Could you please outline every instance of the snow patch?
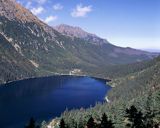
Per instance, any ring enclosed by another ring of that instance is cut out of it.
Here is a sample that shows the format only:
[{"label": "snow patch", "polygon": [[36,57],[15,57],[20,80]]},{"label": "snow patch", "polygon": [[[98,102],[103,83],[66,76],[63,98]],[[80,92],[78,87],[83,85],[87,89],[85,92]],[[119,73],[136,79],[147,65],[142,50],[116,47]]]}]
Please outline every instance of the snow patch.
[{"label": "snow patch", "polygon": [[58,42],[60,41],[55,40],[55,41],[58,45],[59,46],[64,49],[65,49],[65,48],[62,41]]},{"label": "snow patch", "polygon": [[11,38],[7,37],[7,35],[6,35],[2,32],[0,32],[0,35],[1,33],[8,42],[12,42],[14,40]]},{"label": "snow patch", "polygon": [[36,35],[36,33],[29,27],[27,28],[30,30],[32,34]]},{"label": "snow patch", "polygon": [[11,43],[11,44],[15,49],[15,50],[21,54],[23,56],[24,56],[22,52],[21,48],[18,44],[14,43],[16,44],[13,43],[13,39],[9,37],[6,36],[8,35],[6,35],[2,32],[0,32],[1,36],[2,34],[6,40]]},{"label": "snow patch", "polygon": [[21,47],[17,44],[16,43],[13,45],[17,52],[18,52],[23,56],[24,56],[22,52]]},{"label": "snow patch", "polygon": [[19,49],[21,49],[19,45],[15,43],[14,46],[17,51],[19,51]]},{"label": "snow patch", "polygon": [[33,67],[34,65],[37,69],[39,66],[39,64],[32,60],[28,60],[32,63]]},{"label": "snow patch", "polygon": [[44,42],[46,43],[47,42],[47,38],[44,37]]},{"label": "snow patch", "polygon": [[45,45],[44,47],[45,51],[48,51],[48,49]]}]

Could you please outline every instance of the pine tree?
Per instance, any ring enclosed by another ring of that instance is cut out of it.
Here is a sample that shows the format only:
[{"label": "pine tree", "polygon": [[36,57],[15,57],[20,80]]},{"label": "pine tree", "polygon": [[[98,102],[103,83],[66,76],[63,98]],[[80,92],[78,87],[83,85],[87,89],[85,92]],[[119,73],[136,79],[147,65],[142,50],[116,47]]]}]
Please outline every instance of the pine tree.
[{"label": "pine tree", "polygon": [[35,122],[34,118],[31,118],[29,124],[24,128],[36,128]]},{"label": "pine tree", "polygon": [[66,128],[65,122],[63,118],[62,118],[60,122],[60,126],[59,124],[60,128]]},{"label": "pine tree", "polygon": [[147,128],[150,127],[154,127],[154,123],[153,119],[155,115],[153,110],[152,110],[151,106],[153,106],[152,96],[152,92],[150,91],[148,96],[147,99],[145,108],[146,112],[145,117],[145,124]]},{"label": "pine tree", "polygon": [[100,123],[100,128],[114,128],[113,124],[111,120],[108,120],[108,118],[105,113],[104,113],[102,117],[101,124]]},{"label": "pine tree", "polygon": [[87,123],[87,128],[95,128],[95,125],[94,120],[91,116]]},{"label": "pine tree", "polygon": [[[152,92],[153,93],[151,89],[148,93],[147,102],[146,100],[145,109],[145,124],[147,128],[151,127],[151,128],[155,127],[156,128],[160,127],[159,126],[158,122],[157,122],[153,119],[157,116],[155,115],[159,115],[160,111],[159,107],[160,105],[157,105],[160,100],[160,92],[159,95],[153,96]],[[157,98],[159,99],[156,99]]]},{"label": "pine tree", "polygon": [[132,128],[145,128],[144,121],[144,117],[142,112],[137,110],[138,109],[134,106],[132,106],[128,109],[126,109],[126,116],[124,117],[127,117],[130,122],[131,123],[129,123],[126,125]]}]

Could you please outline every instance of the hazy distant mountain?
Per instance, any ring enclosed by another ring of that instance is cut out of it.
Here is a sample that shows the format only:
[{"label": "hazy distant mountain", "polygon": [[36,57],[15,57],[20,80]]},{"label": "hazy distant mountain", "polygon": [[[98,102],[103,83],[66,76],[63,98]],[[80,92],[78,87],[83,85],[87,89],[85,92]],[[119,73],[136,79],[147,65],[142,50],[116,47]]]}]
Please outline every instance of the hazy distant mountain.
[{"label": "hazy distant mountain", "polygon": [[156,53],[160,53],[160,49],[143,49],[146,51]]},{"label": "hazy distant mountain", "polygon": [[73,38],[75,37],[83,39],[88,41],[94,44],[100,45],[105,44],[103,45],[107,44],[113,47],[114,47],[113,50],[114,51],[110,54],[113,56],[116,56],[117,53],[121,53],[131,55],[140,55],[145,54],[152,57],[153,54],[150,53],[145,51],[133,49],[128,47],[126,48],[118,47],[111,44],[105,39],[101,38],[94,34],[89,33],[85,31],[79,27],[71,26],[64,24],[63,24],[53,27],[59,32],[65,35],[69,36]]},{"label": "hazy distant mountain", "polygon": [[[3,75],[0,75],[0,82],[3,82],[11,80],[34,76],[38,76],[59,73],[68,73],[76,69],[82,74],[93,74],[89,71],[95,72],[93,71],[100,68],[105,70],[107,65],[108,66],[120,64],[125,64],[134,62],[141,61],[153,58],[156,55],[146,52],[129,48],[125,48],[117,47],[109,43],[105,40],[100,38],[95,35],[88,33],[79,28],[75,28],[68,26],[68,28],[62,27],[68,32],[64,34],[62,31],[60,34],[57,26],[56,30],[44,23],[35,16],[28,10],[23,7],[19,4],[12,0],[0,0],[0,64],[0,71]],[[75,34],[72,34],[73,30]]]}]

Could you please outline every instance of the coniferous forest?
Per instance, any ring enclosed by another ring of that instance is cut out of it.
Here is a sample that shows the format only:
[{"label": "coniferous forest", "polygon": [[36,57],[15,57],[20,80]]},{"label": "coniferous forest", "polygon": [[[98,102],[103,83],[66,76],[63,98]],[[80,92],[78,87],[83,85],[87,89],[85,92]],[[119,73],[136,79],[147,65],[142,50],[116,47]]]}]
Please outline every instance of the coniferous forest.
[{"label": "coniferous forest", "polygon": [[[43,122],[38,126],[45,128],[49,123],[57,128],[61,127],[68,128],[87,128],[85,127],[92,128],[158,128],[160,124],[160,76],[160,61],[159,57],[146,63],[146,67],[141,69],[143,70],[139,70],[140,64],[137,65],[138,69],[133,72],[127,74],[122,77],[118,77],[109,82],[110,86],[115,86],[111,90],[108,95],[110,102],[108,103],[97,103],[95,107],[91,107],[87,109],[77,109],[69,111],[67,110],[62,114],[60,118],[57,118],[50,122]],[[57,122],[53,124],[52,122]]]},{"label": "coniferous forest", "polygon": [[[159,11],[160,0],[116,0],[116,2],[112,0],[94,0],[77,0],[72,3],[65,0],[59,0],[58,3],[54,0],[0,0],[0,116],[0,128],[17,128],[16,126],[27,128],[160,128],[160,53],[153,52],[147,48],[152,47],[157,49],[159,45],[160,25]],[[66,23],[79,26],[79,27],[62,24],[60,23]],[[89,33],[81,28],[83,28],[96,34]],[[71,85],[68,91],[66,85]],[[99,37],[96,33],[104,37],[104,38]],[[73,93],[77,94],[75,98]],[[81,104],[80,100],[85,102]],[[79,77],[80,81],[75,78]],[[89,83],[86,79],[90,79]]]}]

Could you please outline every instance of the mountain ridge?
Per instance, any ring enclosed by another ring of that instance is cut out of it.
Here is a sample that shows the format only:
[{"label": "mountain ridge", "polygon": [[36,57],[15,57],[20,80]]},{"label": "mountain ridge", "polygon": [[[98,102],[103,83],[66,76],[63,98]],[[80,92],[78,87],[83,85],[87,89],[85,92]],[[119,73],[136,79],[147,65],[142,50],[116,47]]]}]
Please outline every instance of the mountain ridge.
[{"label": "mountain ridge", "polygon": [[[133,105],[144,114],[148,114],[149,112],[153,113],[153,116],[148,118],[151,120],[152,118],[155,125],[155,123],[159,124],[156,126],[159,126],[160,120],[159,112],[160,112],[159,108],[160,106],[160,86],[159,81],[160,83],[160,76],[159,78],[160,72],[160,56],[150,61],[146,62],[145,67],[141,69],[139,69],[139,66],[144,64],[143,62],[139,65],[133,65],[134,69],[138,68],[138,70],[131,72],[130,71],[125,75],[121,77],[117,77],[117,78],[108,83],[110,85],[114,87],[109,92],[107,96],[109,98],[110,102],[108,103],[104,102],[103,104],[99,103],[94,106],[87,109],[78,109],[67,111],[65,111],[59,118],[55,118],[47,124],[52,127],[52,126],[56,126],[55,122],[59,122],[62,117],[69,128],[73,126],[73,124],[78,124],[78,127],[85,127],[87,123],[86,121],[86,117],[89,119],[91,115],[96,121],[100,119],[102,114],[105,113],[108,115],[108,118],[113,120],[115,128],[121,128],[119,127],[125,128],[127,123],[125,115],[126,109],[127,108]],[[147,126],[147,128],[150,128],[150,126]]]},{"label": "mountain ridge", "polygon": [[[116,46],[112,44],[108,41],[107,40],[100,37],[95,34],[94,34],[87,32],[81,28],[77,26],[73,26],[65,24],[62,24],[52,27],[59,32],[65,35],[69,36],[73,38],[75,37],[85,39],[85,40],[93,42],[93,44],[101,45],[104,44],[109,44],[114,46],[118,49],[115,49],[115,52],[123,52],[125,53],[124,51],[128,52],[128,54],[139,54],[143,53],[150,54],[150,52],[144,50],[131,48],[132,47],[124,47]],[[121,47],[123,49],[120,51]],[[100,42],[102,43],[99,43]]]},{"label": "mountain ridge", "polygon": [[94,44],[98,44],[100,45],[106,43],[110,43],[105,39],[103,39],[99,37],[95,34],[94,34],[87,32],[81,28],[77,26],[72,26],[64,24],[60,24],[60,25],[53,27],[54,29],[63,34],[68,36],[73,37],[82,38],[88,41],[90,41],[94,43]]},{"label": "mountain ridge", "polygon": [[[137,52],[136,50],[132,49],[128,49],[115,46],[111,44],[107,41],[101,38],[94,35],[90,34],[91,38],[83,38],[65,35],[59,32],[50,26],[44,23],[35,16],[28,10],[19,4],[14,1],[10,0],[0,0],[0,39],[1,45],[0,50],[5,52],[0,52],[0,56],[5,61],[0,63],[0,71],[4,73],[0,77],[0,83],[8,81],[17,80],[23,78],[35,76],[41,76],[57,74],[68,74],[72,71],[76,69],[80,71],[78,74],[92,75],[97,69],[105,69],[109,66],[131,63],[145,60],[152,59],[156,55],[151,53],[141,51]],[[9,68],[13,66],[15,68]],[[25,70],[28,68],[29,66],[29,70]],[[14,73],[16,74],[14,77]]]}]

